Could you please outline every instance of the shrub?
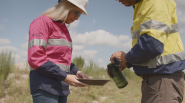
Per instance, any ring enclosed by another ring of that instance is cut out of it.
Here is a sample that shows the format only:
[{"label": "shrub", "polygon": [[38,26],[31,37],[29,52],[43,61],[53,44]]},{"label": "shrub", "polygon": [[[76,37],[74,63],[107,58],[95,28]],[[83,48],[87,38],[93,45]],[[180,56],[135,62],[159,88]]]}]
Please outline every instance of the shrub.
[{"label": "shrub", "polygon": [[[11,69],[14,63],[14,57],[12,57],[12,53],[10,50],[10,52],[2,50],[4,51],[0,52],[0,91],[5,91],[3,90],[8,87],[9,83],[8,82],[6,83],[7,78],[9,74],[11,71]],[[0,97],[4,96],[5,94],[2,92],[0,93]]]},{"label": "shrub", "polygon": [[76,65],[75,66],[81,70],[83,69],[85,61],[84,58],[83,59],[80,55],[79,57],[75,57],[72,62]]}]

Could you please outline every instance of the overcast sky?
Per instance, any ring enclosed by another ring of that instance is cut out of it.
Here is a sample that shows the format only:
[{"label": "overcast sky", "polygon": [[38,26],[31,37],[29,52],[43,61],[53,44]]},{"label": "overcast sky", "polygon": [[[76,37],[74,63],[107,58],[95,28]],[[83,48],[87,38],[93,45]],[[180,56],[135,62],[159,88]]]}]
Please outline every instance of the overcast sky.
[{"label": "overcast sky", "polygon": [[[113,0],[89,0],[89,4],[87,8],[88,16],[83,15],[76,21],[70,25],[69,29],[73,42],[73,58],[80,55],[87,60],[93,60],[101,66],[105,66],[109,63],[109,59],[112,53],[117,51],[121,51],[128,52],[131,47],[131,34],[130,29],[132,25],[132,20],[134,11],[132,7],[126,7],[117,1]],[[27,60],[27,50],[28,32],[30,23],[41,14],[46,10],[55,5],[56,5],[58,0],[10,0],[12,1],[6,0],[0,0],[0,52],[4,49],[12,50],[16,55],[16,62],[23,62]],[[177,12],[179,23],[179,29],[180,35],[184,45],[185,45],[185,0],[174,0],[177,4]]]}]

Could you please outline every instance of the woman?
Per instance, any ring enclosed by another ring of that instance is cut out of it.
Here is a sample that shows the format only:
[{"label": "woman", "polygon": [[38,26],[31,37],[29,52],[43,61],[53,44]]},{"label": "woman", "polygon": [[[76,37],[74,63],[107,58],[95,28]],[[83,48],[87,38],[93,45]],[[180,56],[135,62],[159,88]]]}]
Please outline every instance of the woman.
[{"label": "woman", "polygon": [[86,8],[89,0],[59,0],[59,3],[55,6],[49,9],[31,23],[29,30],[28,54],[28,62],[31,68],[30,77],[30,87],[33,100],[34,103],[67,103],[67,97],[70,93],[69,89],[69,85],[77,87],[84,87],[88,85],[82,83],[77,80],[79,78],[88,78],[88,76],[83,73],[71,62],[72,46],[72,41],[69,33],[67,28],[65,24],[69,24],[78,19],[81,14],[87,15]]}]

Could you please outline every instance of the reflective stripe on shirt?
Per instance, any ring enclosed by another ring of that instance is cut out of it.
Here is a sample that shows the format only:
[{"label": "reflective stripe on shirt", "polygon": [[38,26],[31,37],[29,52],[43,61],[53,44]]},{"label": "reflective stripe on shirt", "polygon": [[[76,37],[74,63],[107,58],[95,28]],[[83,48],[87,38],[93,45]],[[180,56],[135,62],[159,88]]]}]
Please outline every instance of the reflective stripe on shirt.
[{"label": "reflective stripe on shirt", "polygon": [[178,28],[178,23],[176,24],[171,25],[170,31],[169,34],[175,33],[179,31]]},{"label": "reflective stripe on shirt", "polygon": [[[55,62],[56,65],[60,67],[60,69],[66,72],[70,72],[70,66],[68,66],[61,64],[56,64]],[[30,69],[30,71],[36,70],[35,69],[34,70],[31,66]]]},{"label": "reflective stripe on shirt", "polygon": [[72,43],[64,39],[48,39],[48,46],[66,46],[72,48]]},{"label": "reflective stripe on shirt", "polygon": [[33,46],[42,46],[46,51],[47,46],[47,42],[45,40],[41,39],[33,39],[29,41],[28,44],[28,49],[32,47]]},{"label": "reflective stripe on shirt", "polygon": [[171,29],[167,24],[157,21],[153,20],[149,20],[151,21],[148,21],[140,25],[140,30],[136,31],[134,31],[134,33],[132,35],[132,39],[138,39],[140,37],[140,33],[142,30],[151,29],[155,29],[160,31],[164,31],[166,34],[167,36],[169,34],[178,32],[178,24],[175,24],[171,25]]},{"label": "reflective stripe on shirt", "polygon": [[48,45],[47,42],[45,40],[41,39],[32,39],[34,40],[30,40],[28,43],[28,49],[33,46],[42,46],[46,51],[47,46],[66,46],[72,48],[72,42],[70,42],[64,39],[48,39]]},{"label": "reflective stripe on shirt", "polygon": [[154,58],[155,59],[151,59],[145,63],[139,64],[133,64],[133,65],[148,66],[152,68],[152,67],[156,66],[163,65],[175,62],[183,60],[185,60],[185,52],[183,51],[184,52],[173,53],[175,54],[166,55]]}]

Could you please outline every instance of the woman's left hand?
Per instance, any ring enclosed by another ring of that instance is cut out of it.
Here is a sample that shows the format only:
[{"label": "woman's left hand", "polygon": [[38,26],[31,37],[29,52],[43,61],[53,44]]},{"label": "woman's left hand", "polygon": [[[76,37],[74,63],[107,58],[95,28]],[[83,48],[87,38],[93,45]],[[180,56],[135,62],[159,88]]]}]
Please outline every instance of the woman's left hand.
[{"label": "woman's left hand", "polygon": [[87,75],[80,71],[78,71],[76,75],[79,79],[89,79],[89,77]]}]

